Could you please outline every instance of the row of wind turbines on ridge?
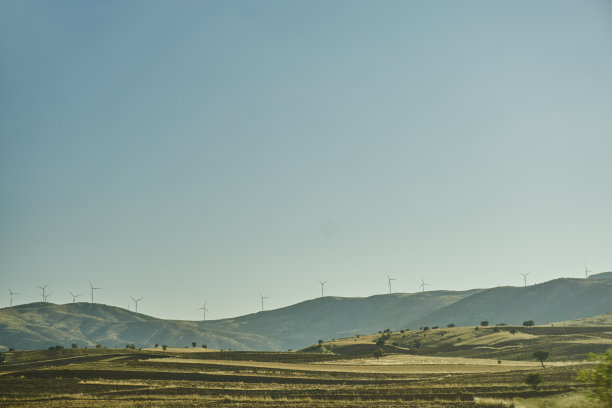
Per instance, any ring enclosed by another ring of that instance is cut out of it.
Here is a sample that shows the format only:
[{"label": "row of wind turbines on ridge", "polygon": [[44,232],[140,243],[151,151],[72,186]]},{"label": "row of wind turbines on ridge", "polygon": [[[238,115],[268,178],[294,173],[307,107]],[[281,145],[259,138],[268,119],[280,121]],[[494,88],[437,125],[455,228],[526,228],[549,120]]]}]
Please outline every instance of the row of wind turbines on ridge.
[{"label": "row of wind turbines on ridge", "polygon": [[[35,286],[41,290],[42,302],[47,304],[47,298],[52,294],[46,292],[46,288],[50,285],[46,284],[42,286]],[[100,290],[101,288],[92,286],[94,285],[89,281],[91,299],[91,303],[94,304],[94,290]],[[390,295],[392,292],[392,281],[397,280],[396,278],[393,278],[386,274],[387,278],[387,282]],[[203,311],[203,320],[206,320],[206,312],[208,312],[207,305],[207,301],[205,301],[202,307],[197,309]],[[136,298],[130,296],[130,299],[135,303],[135,311],[138,312],[138,302],[144,299],[144,297]],[[424,281],[423,277],[421,277],[421,283],[418,288],[424,292],[426,287],[431,285]],[[9,288],[10,300],[10,307],[13,307],[13,296],[20,293],[16,292]],[[321,287],[321,297],[324,297],[325,284],[329,281],[325,280],[326,281],[318,281]],[[260,294],[261,306],[261,311],[264,312],[264,300],[271,298]],[[68,291],[72,297],[73,304],[76,302],[76,298],[82,296],[81,294],[75,294],[70,291]],[[525,288],[527,285],[527,277],[531,273],[518,273],[523,276]],[[585,265],[585,278],[588,278],[589,274],[592,274],[592,270],[588,269],[586,262]],[[129,309],[129,303],[128,305],[128,311]]]}]

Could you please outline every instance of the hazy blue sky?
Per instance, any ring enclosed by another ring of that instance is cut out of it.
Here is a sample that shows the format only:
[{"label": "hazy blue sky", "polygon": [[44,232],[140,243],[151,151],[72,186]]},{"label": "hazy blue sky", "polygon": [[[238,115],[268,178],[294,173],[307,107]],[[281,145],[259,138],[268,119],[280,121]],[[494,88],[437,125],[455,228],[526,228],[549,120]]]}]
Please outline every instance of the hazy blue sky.
[{"label": "hazy blue sky", "polygon": [[88,280],[102,288],[96,295],[99,302],[126,307],[130,296],[143,297],[138,310],[159,317],[199,319],[201,303],[207,298],[210,319],[256,312],[260,306],[259,293],[269,296],[267,308],[278,308],[320,295],[319,280],[327,280],[326,295],[365,296],[387,292],[386,273],[396,278],[394,292],[415,292],[422,275],[433,290],[522,284],[520,273],[531,272],[530,283],[561,277],[583,277],[585,260],[594,271],[612,271],[612,3],[608,1],[146,1],[42,1],[0,0],[0,305],[9,305],[8,287],[18,292],[17,304],[40,300],[38,285],[49,283],[50,302],[70,302],[69,289],[89,300]]}]

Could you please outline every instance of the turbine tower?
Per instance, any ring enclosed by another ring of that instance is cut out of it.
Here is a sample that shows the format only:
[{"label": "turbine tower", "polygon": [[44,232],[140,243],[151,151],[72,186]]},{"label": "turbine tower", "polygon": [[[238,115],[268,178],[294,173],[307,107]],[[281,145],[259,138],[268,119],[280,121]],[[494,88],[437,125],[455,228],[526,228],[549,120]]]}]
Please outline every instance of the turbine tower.
[{"label": "turbine tower", "polygon": [[69,292],[73,299],[73,303],[75,303],[77,297],[79,297],[82,295],[78,294],[77,295],[73,294],[70,290]]},{"label": "turbine tower", "polygon": [[93,305],[94,301],[94,290],[98,290],[102,288],[94,287],[91,282],[89,282],[91,295],[91,302]]},{"label": "turbine tower", "polygon": [[48,284],[46,284],[42,286],[36,286],[42,290],[42,302],[44,303],[46,300],[46,287],[48,287]]},{"label": "turbine tower", "polygon": [[319,282],[321,286],[321,297],[324,297],[324,286],[327,281],[319,281]]},{"label": "turbine tower", "polygon": [[588,269],[586,262],[585,263],[585,279],[588,278],[588,275],[593,273],[592,272],[590,269]]},{"label": "turbine tower", "polygon": [[526,277],[531,273],[526,273],[526,274],[518,272],[523,276],[524,280],[524,284],[525,288],[527,286],[526,283]]},{"label": "turbine tower", "polygon": [[9,288],[10,298],[10,307],[14,306],[13,305],[13,295],[20,294],[17,292],[13,292],[12,289]]},{"label": "turbine tower", "polygon": [[142,297],[138,299],[136,299],[132,297],[129,297],[134,301],[135,305],[135,311],[137,314],[138,310],[138,302],[144,298],[145,297]]},{"label": "turbine tower", "polygon": [[425,287],[428,286],[429,286],[429,284],[424,282],[423,277],[421,279],[421,285],[419,287],[420,290],[422,287],[422,292],[425,292]]},{"label": "turbine tower", "polygon": [[264,296],[261,294],[260,293],[261,303],[261,310],[263,313],[264,309],[264,299],[268,299],[270,297]]},{"label": "turbine tower", "polygon": [[386,275],[388,279],[389,294],[393,293],[392,292],[392,286],[391,281],[396,280],[395,278],[391,278],[388,274]]},{"label": "turbine tower", "polygon": [[53,294],[51,293],[47,293],[49,294],[45,294],[44,297],[44,303],[47,303],[47,298]]},{"label": "turbine tower", "polygon": [[204,306],[200,308],[197,310],[202,310],[203,312],[203,320],[206,320],[206,313],[208,310],[206,307],[207,301],[205,301],[203,305]]}]

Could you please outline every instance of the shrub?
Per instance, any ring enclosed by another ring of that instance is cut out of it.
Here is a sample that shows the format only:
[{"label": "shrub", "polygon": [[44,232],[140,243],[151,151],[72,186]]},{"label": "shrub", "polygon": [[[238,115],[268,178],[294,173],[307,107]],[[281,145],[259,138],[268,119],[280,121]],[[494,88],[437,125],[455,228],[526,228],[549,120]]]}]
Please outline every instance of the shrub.
[{"label": "shrub", "polygon": [[425,332],[429,330],[430,328],[428,326],[424,326],[422,330]]},{"label": "shrub", "polygon": [[9,350],[9,352],[11,352],[15,351],[15,348],[14,347],[10,347]]},{"label": "shrub", "polygon": [[531,386],[535,389],[536,391],[538,386],[542,381],[542,377],[538,374],[529,374],[525,379],[525,383]]},{"label": "shrub", "polygon": [[76,343],[72,343],[71,346],[74,350],[75,349],[79,347],[78,346]]},{"label": "shrub", "polygon": [[413,341],[412,346],[413,348],[418,349],[421,347],[422,343],[417,339]]},{"label": "shrub", "polygon": [[162,348],[165,352],[167,349],[167,345],[163,344],[165,345],[162,345]]},{"label": "shrub", "polygon": [[473,329],[477,331],[478,329],[479,331],[479,327],[477,326]]},{"label": "shrub", "polygon": [[96,344],[96,346],[94,346],[98,349],[101,349],[102,348],[101,344]]},{"label": "shrub", "polygon": [[593,368],[580,371],[577,378],[582,381],[594,384],[595,386],[592,391],[594,397],[598,399],[608,406],[612,406],[612,349],[608,349],[605,353],[599,354],[589,353],[589,360],[596,361],[599,363]]},{"label": "shrub", "polygon": [[527,327],[531,327],[535,324],[533,320],[527,320],[523,322],[523,326]]},{"label": "shrub", "polygon": [[437,329],[440,327],[438,326],[433,326],[432,329]]},{"label": "shrub", "polygon": [[509,332],[513,335],[517,333],[517,330],[515,329],[510,329]]},{"label": "shrub", "polygon": [[455,327],[455,324],[454,323],[450,323],[446,325],[448,326],[446,327],[450,328]]},{"label": "shrub", "polygon": [[380,348],[378,348],[378,349],[374,351],[373,356],[378,359],[381,357],[383,357],[385,354],[384,349]]},{"label": "shrub", "polygon": [[379,347],[383,346],[385,342],[385,340],[384,336],[381,336],[381,337],[377,339],[376,344]]},{"label": "shrub", "polygon": [[207,345],[206,344],[202,344],[202,348],[207,349]]},{"label": "shrub", "polygon": [[402,328],[400,331],[401,334],[404,334],[405,332],[404,328],[403,330]]},{"label": "shrub", "polygon": [[486,320],[482,321],[481,321],[480,325],[484,327],[488,326],[489,324],[490,323]]}]

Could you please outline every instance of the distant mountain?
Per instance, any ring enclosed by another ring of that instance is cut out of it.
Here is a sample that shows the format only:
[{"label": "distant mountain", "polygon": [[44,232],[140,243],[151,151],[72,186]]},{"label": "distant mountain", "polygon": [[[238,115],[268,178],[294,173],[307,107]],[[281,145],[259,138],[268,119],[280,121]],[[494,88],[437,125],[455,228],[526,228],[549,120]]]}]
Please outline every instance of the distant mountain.
[{"label": "distant mountain", "polygon": [[588,279],[595,280],[601,280],[612,279],[612,271],[608,272],[604,272],[595,274],[588,276]]},{"label": "distant mountain", "polygon": [[323,297],[299,303],[288,307],[227,319],[206,322],[163,320],[102,304],[76,303],[57,305],[46,303],[35,303],[0,309],[0,346],[22,349],[43,348],[57,344],[68,346],[72,343],[91,346],[98,344],[111,347],[134,343],[137,347],[149,347],[154,345],[187,346],[193,341],[214,348],[252,350],[277,350],[298,349],[322,340],[372,333],[388,328],[395,330],[425,326],[444,326],[449,323],[457,325],[478,325],[483,319],[492,323],[520,324],[525,320],[533,320],[538,324],[583,318],[612,312],[612,279],[603,274],[599,278],[579,279],[564,278],[525,287],[501,287],[460,291],[435,291],[406,294],[379,295],[363,298]]},{"label": "distant mountain", "polygon": [[75,342],[79,347],[101,345],[109,347],[123,347],[127,344],[134,344],[138,347],[151,347],[155,345],[190,346],[194,340],[200,348],[203,343],[212,348],[253,349],[278,349],[282,344],[256,334],[231,332],[210,328],[203,329],[202,322],[167,320],[159,319],[108,305],[84,303],[72,303],[61,305],[38,302],[9,308],[0,309],[0,346],[22,349],[32,349],[45,348],[58,344],[68,347]]}]

